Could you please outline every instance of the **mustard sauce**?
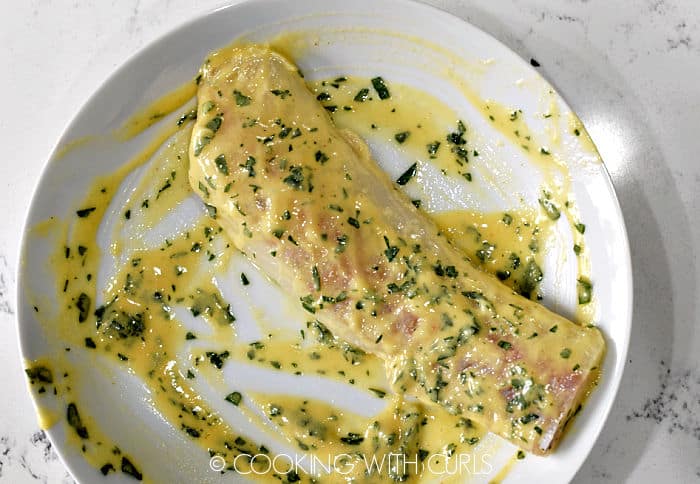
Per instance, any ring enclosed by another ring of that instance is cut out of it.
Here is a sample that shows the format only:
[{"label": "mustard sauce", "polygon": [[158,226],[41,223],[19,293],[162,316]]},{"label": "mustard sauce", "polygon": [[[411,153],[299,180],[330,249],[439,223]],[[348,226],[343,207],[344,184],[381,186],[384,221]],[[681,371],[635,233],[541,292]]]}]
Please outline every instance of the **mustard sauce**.
[{"label": "mustard sauce", "polygon": [[[120,128],[116,133],[119,140],[126,141],[136,136],[182,106],[195,97],[197,86],[197,80],[195,79],[184,84],[165,94],[142,110],[131,116]],[[182,119],[184,120],[188,118],[190,112],[185,112]]]},{"label": "mustard sauce", "polygon": [[512,471],[517,462],[526,456],[520,451],[513,455],[501,468],[494,477],[489,480],[489,484],[501,484],[505,479]]},{"label": "mustard sauce", "polygon": [[[262,425],[261,414],[276,427],[286,443],[323,461],[328,455],[347,455],[347,459],[333,462],[335,470],[351,470],[340,479],[314,467],[310,473],[261,474],[256,477],[269,482],[296,482],[317,474],[322,482],[364,482],[423,481],[439,477],[442,482],[459,482],[483,470],[484,462],[477,448],[485,433],[482,427],[466,418],[391,394],[383,361],[335,338],[319,322],[309,321],[296,337],[272,329],[264,338],[251,344],[237,340],[235,306],[222,295],[214,276],[225,270],[234,247],[207,213],[155,246],[138,237],[154,228],[192,194],[187,181],[191,111],[185,109],[180,122],[163,127],[143,151],[110,176],[98,179],[76,210],[75,218],[37,225],[34,233],[59,232],[62,238],[52,258],[59,312],[43,322],[46,329],[76,351],[94,352],[95,357],[112,361],[139,377],[150,390],[154,407],[172,427],[179,429],[210,455],[222,456],[229,465],[239,454],[257,454],[265,445],[233,430],[194,389],[191,381],[217,372],[229,362],[242,362],[298,376],[317,375],[350,384],[387,402],[384,412],[369,418],[324,402],[281,394],[224,392],[220,397],[230,404],[256,410],[258,417],[248,417]],[[475,182],[469,160],[478,155],[474,150],[461,152],[459,141],[467,129],[449,108],[425,93],[401,85],[390,86],[399,102],[384,104],[369,102],[378,90],[367,78],[334,78],[309,85],[340,126],[351,126],[362,134],[379,137],[448,175]],[[515,290],[535,300],[552,223],[545,209],[521,207],[492,214],[463,210],[429,214],[444,235],[478,267],[493,274]],[[137,456],[127,456],[99,430],[101,425],[75,404],[57,405],[79,399],[79,371],[67,360],[58,362],[41,360],[24,364],[40,409],[41,428],[49,428],[67,414],[70,445],[81,448],[86,460],[105,473],[120,471],[142,479]],[[123,125],[118,135],[125,140],[138,135],[190,101],[197,85],[190,81],[136,114]],[[496,118],[509,138],[538,163],[551,164],[563,172],[564,166],[531,142],[529,131],[513,112],[485,102],[483,114]],[[146,171],[121,208],[106,248],[97,243],[99,228],[120,185],[137,167]],[[194,333],[177,320],[173,306],[185,306],[194,318],[202,318],[213,331],[214,338]],[[96,287],[101,259],[108,255],[120,262],[101,288]],[[183,348],[198,341],[217,342],[207,350],[193,347],[184,365],[175,357]],[[425,466],[430,461],[435,469],[455,469],[450,478]],[[575,240],[585,252],[584,231],[578,229]],[[250,470],[254,464],[236,461],[238,470]],[[553,200],[559,205],[565,192],[552,191]],[[404,461],[385,460],[393,451],[403,456]],[[375,458],[375,469],[363,459],[360,455]],[[581,277],[585,279],[589,265],[580,264]],[[453,144],[445,143],[445,136],[453,136]],[[378,468],[377,458],[387,467]]]}]

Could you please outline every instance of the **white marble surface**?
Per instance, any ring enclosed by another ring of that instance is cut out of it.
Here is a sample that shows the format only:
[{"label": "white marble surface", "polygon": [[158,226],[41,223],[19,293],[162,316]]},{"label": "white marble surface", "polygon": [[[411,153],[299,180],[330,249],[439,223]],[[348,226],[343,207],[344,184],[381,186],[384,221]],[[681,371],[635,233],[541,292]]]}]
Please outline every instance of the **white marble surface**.
[{"label": "white marble surface", "polygon": [[[635,313],[628,365],[615,406],[594,450],[576,477],[574,482],[699,482],[700,476],[700,314],[696,302],[700,295],[700,224],[696,223],[700,202],[700,7],[697,0],[444,0],[432,2],[490,32],[524,57],[538,59],[541,71],[576,109],[606,161],[618,193],[630,235],[635,281]],[[0,482],[72,482],[37,423],[25,384],[18,350],[15,314],[15,284],[20,232],[33,188],[50,151],[68,121],[111,71],[146,43],[198,13],[219,5],[220,1],[166,0],[30,0],[2,3],[0,19],[0,77],[5,115],[0,116],[0,136],[5,155],[0,164],[0,204],[4,216],[0,228],[0,434]]]}]

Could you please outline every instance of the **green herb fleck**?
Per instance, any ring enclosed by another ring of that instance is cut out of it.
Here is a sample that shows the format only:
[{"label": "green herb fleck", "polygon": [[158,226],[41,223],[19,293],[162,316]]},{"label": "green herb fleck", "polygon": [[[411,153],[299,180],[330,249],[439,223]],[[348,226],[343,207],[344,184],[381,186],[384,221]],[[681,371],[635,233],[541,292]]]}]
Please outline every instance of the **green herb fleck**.
[{"label": "green herb fleck", "polygon": [[245,95],[239,91],[234,89],[233,93],[235,98],[236,105],[240,107],[249,105],[251,101],[251,98]]},{"label": "green herb fleck", "polygon": [[286,99],[287,96],[291,96],[291,92],[288,90],[273,89],[273,90],[269,91],[276,96],[280,97],[282,99]]},{"label": "green herb fleck", "polygon": [[313,298],[310,294],[301,298],[300,299],[300,300],[304,309],[313,314],[316,312],[316,308],[314,307],[313,300],[314,302]]},{"label": "green herb fleck", "polygon": [[589,303],[592,299],[592,283],[588,279],[584,278],[580,278],[577,285],[578,299],[579,304],[581,305]]},{"label": "green herb fleck", "polygon": [[367,100],[369,96],[369,89],[367,88],[363,88],[358,91],[354,98],[354,101],[359,102],[363,102]]},{"label": "green herb fleck", "polygon": [[217,218],[217,208],[214,206],[209,204],[205,204],[205,207],[210,218],[215,219]]},{"label": "green herb fleck", "polygon": [[255,168],[256,160],[253,156],[248,156],[245,165],[241,165],[248,171],[248,176],[251,177],[255,177],[256,175]]},{"label": "green herb fleck", "polygon": [[52,373],[50,369],[44,366],[36,366],[34,367],[25,369],[26,374],[32,384],[36,381],[43,383],[53,383],[53,377]]},{"label": "green herb fleck", "polygon": [[385,236],[384,235],[384,240],[387,247],[387,248],[384,252],[389,262],[392,262],[395,258],[399,251],[399,247],[390,245],[389,239]]},{"label": "green herb fleck", "polygon": [[315,152],[315,160],[320,163],[323,164],[329,160],[328,156],[323,152],[319,150]]},{"label": "green herb fleck", "polygon": [[143,475],[127,457],[122,457],[121,466],[121,470],[123,473],[128,475],[139,481],[143,480]]},{"label": "green herb fleck", "polygon": [[555,220],[559,219],[561,214],[559,209],[552,201],[547,198],[539,198],[539,202],[541,206],[544,210],[546,214],[551,220]]},{"label": "green herb fleck", "polygon": [[413,163],[396,181],[397,184],[403,186],[407,184],[416,174],[417,170],[417,163]]},{"label": "green herb fleck", "polygon": [[209,100],[202,104],[202,114],[207,114],[215,107],[215,103],[213,101]]},{"label": "green herb fleck", "polygon": [[395,139],[399,144],[403,144],[407,139],[410,135],[410,131],[405,131],[397,133],[394,137]]},{"label": "green herb fleck", "polygon": [[318,268],[315,264],[312,269],[312,275],[314,286],[315,291],[320,291],[321,287],[321,282],[319,273]]},{"label": "green herb fleck", "polygon": [[347,437],[342,437],[340,438],[341,442],[345,443],[349,445],[357,445],[361,444],[364,440],[364,437],[359,434],[350,432]]},{"label": "green herb fleck", "polygon": [[435,158],[437,155],[437,153],[441,144],[440,141],[435,141],[433,142],[428,144],[427,147],[427,151],[430,157],[431,158]]},{"label": "green herb fleck", "polygon": [[217,132],[221,126],[222,122],[223,119],[221,115],[217,115],[206,123],[206,128],[210,129],[213,133]]},{"label": "green herb fleck", "polygon": [[225,400],[231,403],[236,406],[238,406],[242,400],[242,394],[239,392],[235,391],[225,396]]},{"label": "green herb fleck", "polygon": [[202,135],[202,136],[198,138],[195,144],[194,153],[195,156],[199,156],[204,148],[205,147],[209,144],[212,138],[208,135]]},{"label": "green herb fleck", "polygon": [[348,239],[347,235],[342,235],[336,238],[336,240],[338,244],[334,251],[337,253],[342,253],[345,251],[347,244]]},{"label": "green herb fleck", "polygon": [[229,351],[225,351],[221,353],[211,352],[206,352],[205,354],[209,359],[210,363],[218,369],[222,369],[224,362],[230,355]]},{"label": "green herb fleck", "polygon": [[219,154],[215,159],[215,163],[219,172],[225,175],[228,175],[229,173],[227,164],[226,159],[224,154]]},{"label": "green herb fleck", "polygon": [[390,98],[390,94],[389,90],[384,81],[383,78],[379,76],[371,79],[372,84],[380,99],[383,100]]},{"label": "green herb fleck", "polygon": [[526,425],[535,420],[539,419],[539,415],[531,413],[525,415],[520,418],[520,422],[525,425]]},{"label": "green herb fleck", "polygon": [[72,427],[80,438],[85,439],[89,438],[88,430],[84,425],[79,414],[77,407],[74,402],[67,405],[67,421],[70,427]]},{"label": "green herb fleck", "polygon": [[81,218],[84,218],[88,216],[94,211],[96,210],[96,207],[91,207],[82,209],[76,211],[77,216]]},{"label": "green herb fleck", "polygon": [[81,323],[86,321],[88,316],[91,305],[91,298],[85,293],[81,292],[78,298],[76,303],[76,307],[79,311],[78,320]]},{"label": "green herb fleck", "polygon": [[517,291],[524,297],[531,297],[532,293],[537,287],[537,286],[543,279],[543,273],[539,266],[534,260],[530,260],[526,266],[523,274],[516,284]]},{"label": "green herb fleck", "polygon": [[290,175],[283,179],[285,183],[290,186],[297,190],[301,190],[303,187],[304,176],[301,166],[291,166],[290,169]]}]

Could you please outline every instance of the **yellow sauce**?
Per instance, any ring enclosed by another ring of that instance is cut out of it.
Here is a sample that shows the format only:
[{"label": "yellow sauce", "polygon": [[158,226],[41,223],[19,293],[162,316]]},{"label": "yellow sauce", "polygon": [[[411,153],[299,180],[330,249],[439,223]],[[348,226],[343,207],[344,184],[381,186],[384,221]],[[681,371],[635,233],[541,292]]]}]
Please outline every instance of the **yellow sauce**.
[{"label": "yellow sauce", "polygon": [[[461,482],[481,469],[471,461],[481,454],[472,450],[484,434],[468,420],[453,416],[438,408],[426,408],[422,404],[405,402],[398,398],[392,399],[381,414],[369,418],[336,408],[324,402],[285,395],[248,394],[254,405],[273,422],[290,444],[314,455],[319,463],[331,464],[348,479],[363,479],[366,472],[370,471],[370,479],[382,481],[389,477],[409,482],[423,481],[438,476],[442,482]],[[391,457],[399,454],[406,460]],[[340,461],[337,456],[346,457]]]},{"label": "yellow sauce", "polygon": [[[469,161],[473,155],[473,150],[458,157],[453,148],[444,140],[447,134],[458,131],[459,116],[453,110],[431,95],[408,86],[391,82],[390,89],[391,98],[380,102],[370,80],[365,78],[343,76],[338,78],[317,81],[310,83],[310,87],[321,103],[330,111],[337,126],[349,128],[364,137],[377,139],[406,153],[411,158],[436,166],[446,175],[454,175],[463,177],[470,173]],[[428,150],[431,144],[436,147],[433,154]]]},{"label": "yellow sauce", "polygon": [[25,372],[30,384],[31,389],[37,406],[40,428],[45,430],[51,428],[60,418],[57,410],[51,400],[52,396],[58,395],[60,374],[57,374],[51,361],[46,358],[42,358],[36,360],[24,362]]},{"label": "yellow sauce", "polygon": [[436,213],[430,215],[453,243],[457,247],[470,257],[472,262],[483,270],[496,276],[505,284],[528,297],[537,298],[536,288],[542,276],[541,269],[552,229],[550,220],[531,211],[531,210],[493,213],[478,213],[467,211],[456,211]]},{"label": "yellow sauce", "polygon": [[196,79],[188,82],[165,94],[155,101],[129,118],[122,126],[117,133],[118,138],[125,141],[131,139],[179,108],[192,99],[193,99],[196,93],[197,85]]},{"label": "yellow sauce", "polygon": [[74,150],[85,146],[92,141],[93,141],[93,137],[89,136],[85,136],[70,141],[64,144],[58,148],[54,156],[54,159],[59,160],[66,156],[66,155]]},{"label": "yellow sauce", "polygon": [[[139,242],[137,252],[130,253],[134,240],[119,235],[125,224],[137,224],[139,234],[152,228],[190,193],[187,183],[187,150],[190,128],[186,123],[163,127],[145,149],[111,176],[97,180],[77,210],[93,209],[85,217],[69,218],[58,232],[65,233],[53,257],[60,312],[43,326],[75,351],[91,351],[100,357],[119,362],[144,381],[152,393],[152,404],[171,425],[189,434],[197,444],[231,461],[231,442],[249,439],[236,433],[193,389],[188,380],[216,370],[217,362],[242,361],[293,374],[315,374],[344,381],[375,394],[385,381],[383,362],[375,356],[355,353],[336,341],[326,341],[316,328],[309,327],[297,341],[273,333],[254,346],[237,341],[229,305],[213,283],[211,274],[225,267],[231,246],[215,224],[203,217],[198,224],[157,247],[148,249]],[[386,453],[402,442],[408,450],[432,460],[435,467],[458,468],[451,456],[469,455],[473,466],[478,455],[473,448],[484,435],[484,430],[439,408],[393,399],[382,414],[370,419],[318,402],[291,396],[249,393],[244,399],[268,415],[275,402],[284,402],[285,411],[270,417],[290,444],[302,441],[316,457],[354,451],[358,445],[368,454],[379,449],[374,439],[386,439],[380,451]],[[333,114],[339,125],[353,125],[361,134],[372,132],[427,163],[433,163],[448,175],[465,177],[470,168],[443,144],[432,159],[425,147],[457,129],[455,113],[425,93],[395,85],[396,104],[354,103],[352,111],[341,108],[358,92],[357,86],[370,86],[367,79],[350,79],[334,88],[331,81],[313,83],[310,87],[318,94],[331,90],[339,109]],[[530,260],[540,265],[552,223],[531,210],[520,209],[496,213],[454,212],[429,214],[449,239],[484,270],[496,274],[512,264],[512,253],[522,261],[503,282],[513,287]],[[129,259],[98,294],[95,284],[99,262],[104,255],[96,243],[96,234],[105,211],[120,184],[131,171],[152,160],[146,175],[124,207],[122,222],[113,229],[110,255]],[[180,367],[173,355],[199,335],[190,334],[168,309],[172,300],[179,300],[214,327],[219,346],[214,353],[192,351],[188,360],[189,367]],[[131,118],[119,133],[124,140],[134,137],[192,99],[197,86],[192,81],[171,92]],[[71,445],[82,447],[85,458],[98,468],[110,464],[119,470],[122,457],[89,414],[79,414],[92,437],[88,440],[69,432]],[[97,333],[94,324],[74,324],[86,302],[81,293],[89,298],[87,317],[91,322],[94,310],[105,307]],[[79,369],[66,369],[73,382],[65,392],[58,392],[58,400],[79,399]],[[60,418],[61,412],[40,405],[42,428],[49,428]],[[421,459],[409,477],[413,481],[439,476],[426,470]],[[524,125],[509,134],[511,140],[524,146],[528,131]],[[56,221],[48,221],[33,228],[36,235],[57,231]],[[440,482],[458,481],[480,471],[471,467]],[[507,120],[508,112],[490,103],[485,110]],[[50,362],[27,362],[27,368],[50,367]],[[420,426],[420,435],[400,440],[405,433]],[[378,483],[389,479],[392,472],[378,472]],[[397,143],[396,134],[411,131],[403,143]],[[547,163],[546,155],[522,147]],[[355,474],[359,479],[361,466],[352,460]],[[278,480],[273,475],[262,475],[271,482]],[[127,457],[138,469],[138,458]]]},{"label": "yellow sauce", "polygon": [[489,484],[501,484],[504,479],[511,473],[515,465],[519,459],[518,454],[514,454],[503,466],[494,477],[489,480]]},{"label": "yellow sauce", "polygon": [[[124,168],[113,176],[97,181],[79,209],[91,211],[73,221],[67,240],[58,246],[52,262],[57,275],[56,289],[62,311],[53,321],[46,321],[45,327],[73,350],[92,351],[100,358],[121,362],[150,388],[152,404],[165,419],[197,440],[204,448],[219,449],[220,455],[227,457],[226,442],[234,442],[238,436],[215,414],[188,384],[188,379],[196,377],[197,367],[218,361],[207,352],[191,353],[189,360],[192,368],[179,368],[174,356],[190,337],[172,314],[169,306],[180,299],[218,330],[218,341],[236,341],[228,305],[210,280],[212,271],[226,262],[227,251],[218,244],[220,230],[204,219],[190,231],[186,231],[152,249],[141,249],[131,254],[127,262],[107,283],[102,296],[103,304],[98,306],[95,279],[101,253],[95,241],[99,225],[111,198],[128,172],[161,148],[156,141]],[[186,160],[180,159],[179,167],[172,165],[189,141],[188,129],[182,129],[171,144],[165,146],[153,160],[152,169],[176,168],[174,177],[168,171],[169,189],[162,192],[163,180],[156,177],[146,177],[155,193],[162,193],[160,200],[153,197],[148,206],[141,205],[133,209],[135,221],[145,227],[164,216],[190,192],[187,183],[178,183],[178,171],[186,181]],[[99,425],[87,413],[80,413],[80,418],[91,437],[85,438],[70,432],[69,442],[82,449],[84,457],[98,468],[111,464],[118,470],[121,465],[113,452],[113,447],[99,430]],[[80,371],[64,361],[70,380],[70,390],[61,395],[67,402],[70,395],[78,395]],[[111,253],[122,255],[118,237],[114,236]],[[132,222],[130,216],[121,218],[124,225]],[[144,211],[143,222],[138,221],[138,210]],[[99,313],[96,332],[93,313]],[[238,469],[245,470],[245,464],[241,461]],[[227,350],[216,350],[219,356]],[[138,468],[137,460],[129,459]]]}]

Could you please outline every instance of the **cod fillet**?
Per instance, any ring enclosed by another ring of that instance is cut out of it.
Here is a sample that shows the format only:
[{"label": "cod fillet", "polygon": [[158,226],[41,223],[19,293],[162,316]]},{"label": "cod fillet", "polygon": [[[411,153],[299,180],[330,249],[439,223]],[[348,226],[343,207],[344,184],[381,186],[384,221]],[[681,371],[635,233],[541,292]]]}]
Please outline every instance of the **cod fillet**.
[{"label": "cod fillet", "polygon": [[436,225],[413,205],[372,159],[367,147],[355,134],[337,129],[328,114],[311,93],[295,65],[265,46],[229,47],[210,55],[201,69],[196,120],[190,146],[190,183],[230,239],[261,271],[278,284],[314,318],[326,325],[336,336],[384,359],[393,388],[478,422],[491,431],[536,454],[547,454],[556,446],[569,419],[577,412],[598,372],[606,345],[598,328],[580,326],[513,292],[492,276],[475,268],[466,256],[439,235]]}]

